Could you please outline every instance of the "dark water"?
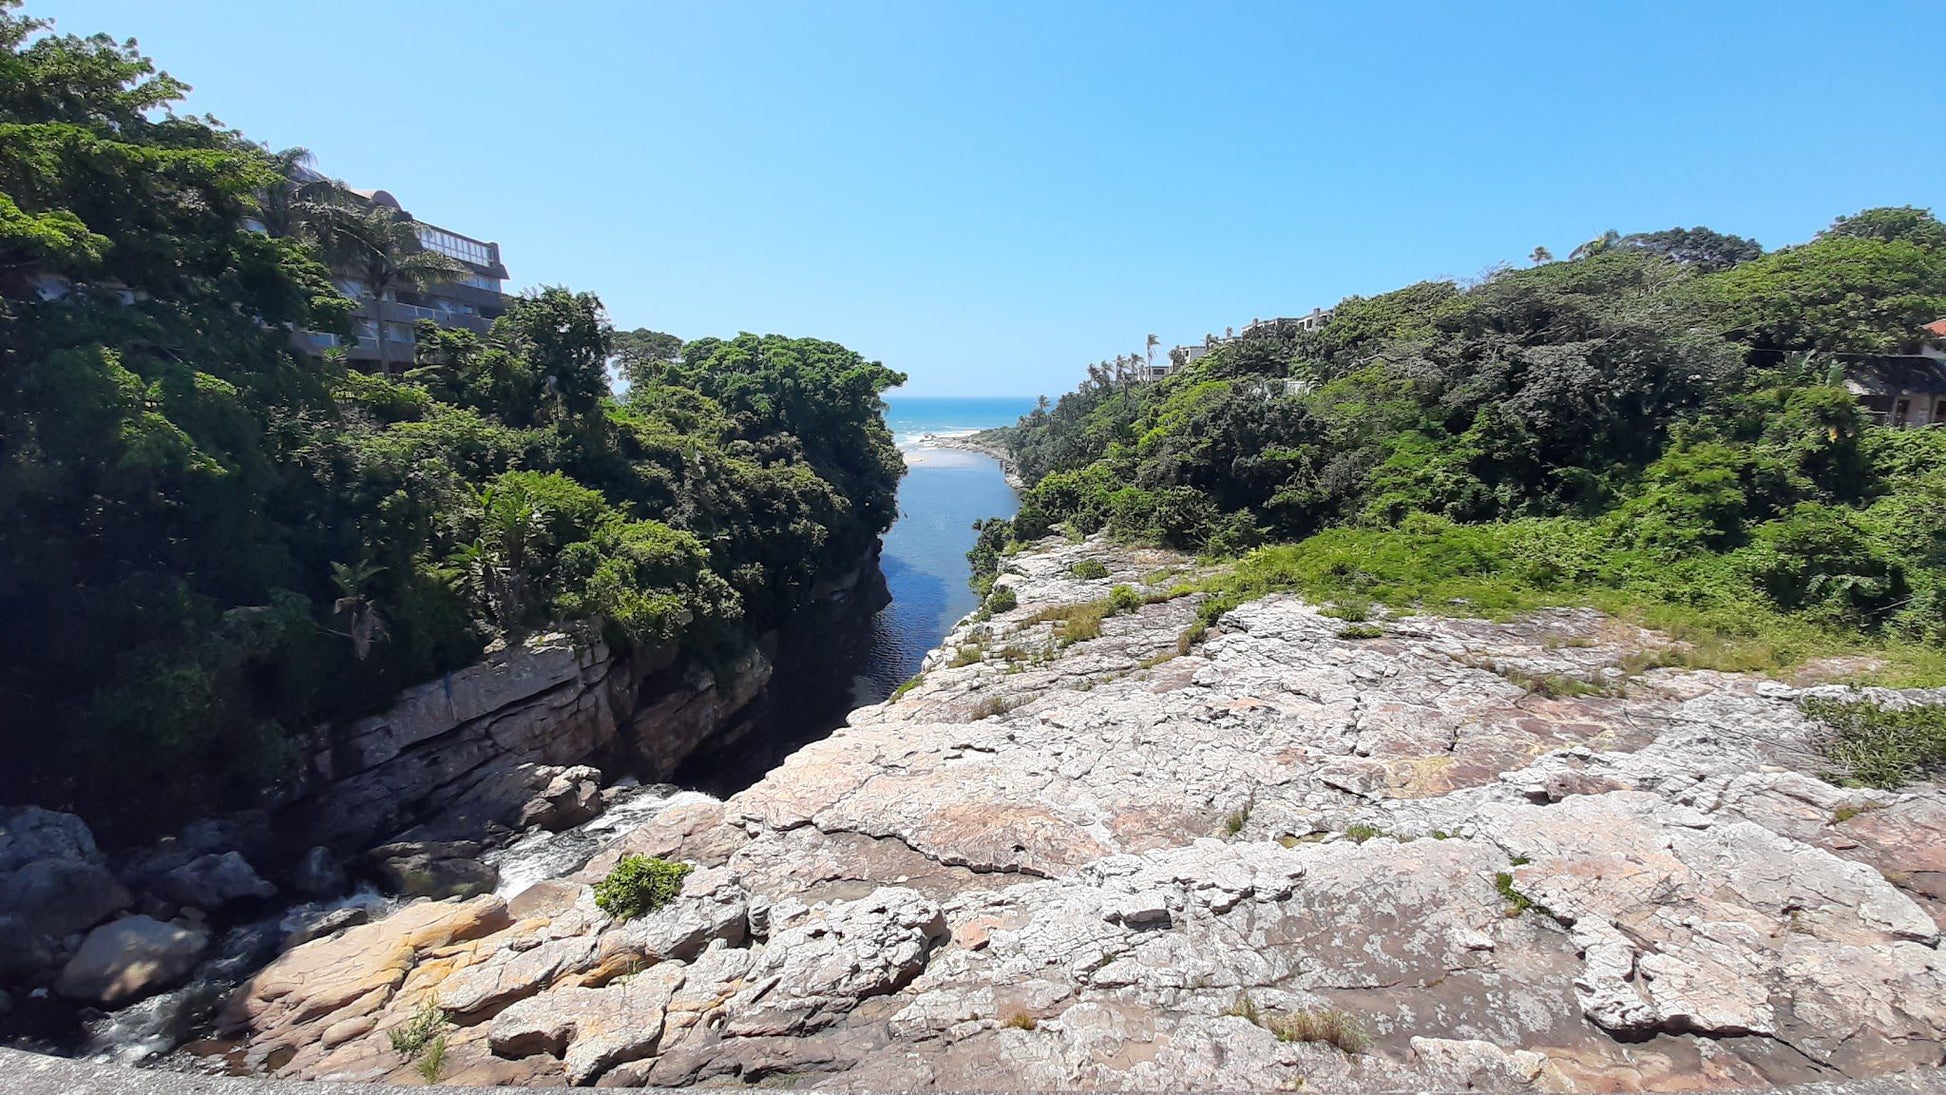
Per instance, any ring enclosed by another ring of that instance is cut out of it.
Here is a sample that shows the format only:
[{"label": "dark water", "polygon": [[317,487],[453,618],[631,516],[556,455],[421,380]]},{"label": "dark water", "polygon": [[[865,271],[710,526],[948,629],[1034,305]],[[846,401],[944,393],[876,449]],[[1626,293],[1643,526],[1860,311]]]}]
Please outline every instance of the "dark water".
[{"label": "dark water", "polygon": [[989,517],[1012,517],[1018,501],[996,461],[976,453],[914,447],[920,436],[959,433],[1012,424],[1034,404],[1027,398],[919,398],[890,396],[888,422],[905,453],[909,470],[899,489],[899,517],[885,537],[882,566],[893,601],[874,618],[871,648],[853,696],[858,705],[877,702],[917,672],[926,653],[978,602],[968,584],[970,573],[965,555],[975,541],[972,522]]},{"label": "dark water", "polygon": [[852,709],[881,701],[918,670],[926,654],[978,603],[968,584],[970,570],[965,555],[975,542],[974,520],[1014,514],[1017,500],[996,460],[974,453],[918,445],[918,439],[1011,424],[1033,404],[1025,399],[892,399],[888,419],[909,466],[898,492],[899,516],[884,538],[880,566],[890,600],[868,619],[858,618],[831,631],[794,638],[795,648],[783,652],[766,701],[745,728],[729,727],[715,746],[689,757],[670,779],[679,787],[727,798],[760,780],[798,748],[829,735]]}]

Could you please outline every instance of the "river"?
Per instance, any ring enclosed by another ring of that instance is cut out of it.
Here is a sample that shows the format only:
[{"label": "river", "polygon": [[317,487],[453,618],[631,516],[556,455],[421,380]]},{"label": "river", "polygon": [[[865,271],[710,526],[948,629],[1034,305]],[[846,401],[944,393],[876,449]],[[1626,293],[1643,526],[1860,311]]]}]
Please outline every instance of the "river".
[{"label": "river", "polygon": [[857,705],[876,703],[917,672],[924,657],[978,601],[969,586],[970,570],[965,556],[976,540],[972,522],[989,517],[1012,517],[1018,500],[995,459],[976,453],[918,446],[923,437],[966,433],[1013,424],[1035,405],[1031,398],[933,398],[890,396],[887,419],[910,469],[898,491],[899,516],[884,538],[882,565],[892,600],[875,618],[870,652],[853,692]]}]

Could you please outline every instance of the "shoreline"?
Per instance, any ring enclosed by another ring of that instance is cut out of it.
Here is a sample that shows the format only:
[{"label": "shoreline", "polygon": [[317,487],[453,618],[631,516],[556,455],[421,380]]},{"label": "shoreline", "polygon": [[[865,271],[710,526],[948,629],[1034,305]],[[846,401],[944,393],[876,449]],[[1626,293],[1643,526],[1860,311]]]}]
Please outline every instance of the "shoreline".
[{"label": "shoreline", "polygon": [[912,443],[914,447],[924,448],[947,449],[970,452],[989,457],[999,463],[1007,485],[1018,493],[1027,489],[1011,454],[1000,448],[975,441],[976,434],[928,434],[922,435]]}]

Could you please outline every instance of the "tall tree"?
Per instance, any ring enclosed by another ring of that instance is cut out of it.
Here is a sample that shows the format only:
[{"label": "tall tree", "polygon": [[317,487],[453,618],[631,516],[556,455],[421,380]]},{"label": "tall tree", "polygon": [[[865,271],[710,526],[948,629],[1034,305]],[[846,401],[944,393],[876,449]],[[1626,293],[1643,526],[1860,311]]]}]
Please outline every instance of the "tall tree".
[{"label": "tall tree", "polygon": [[613,339],[614,365],[632,389],[646,387],[663,371],[663,366],[681,359],[683,342],[678,336],[645,328],[639,328],[629,331],[615,333]]},{"label": "tall tree", "polygon": [[1553,261],[1554,257],[1549,249],[1544,246],[1536,246],[1529,256],[1532,264],[1538,266]]},{"label": "tall tree", "polygon": [[1656,232],[1631,234],[1615,241],[1615,247],[1659,255],[1679,264],[1705,271],[1723,270],[1758,258],[1764,253],[1760,244],[1743,237],[1715,232],[1705,226],[1686,229],[1678,227]]}]

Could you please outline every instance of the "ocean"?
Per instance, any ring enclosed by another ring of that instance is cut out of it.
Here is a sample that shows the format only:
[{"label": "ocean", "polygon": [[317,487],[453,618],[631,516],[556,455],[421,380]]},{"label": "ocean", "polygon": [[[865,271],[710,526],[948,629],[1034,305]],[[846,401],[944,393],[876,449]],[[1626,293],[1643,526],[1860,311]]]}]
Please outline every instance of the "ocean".
[{"label": "ocean", "polygon": [[970,571],[964,554],[974,545],[973,521],[988,517],[1012,517],[1018,501],[995,460],[978,454],[945,449],[914,448],[921,437],[973,432],[1013,424],[1035,405],[1031,397],[926,398],[889,395],[887,420],[910,469],[898,488],[899,516],[885,536],[882,566],[893,601],[874,618],[872,651],[858,679],[853,698],[860,705],[878,702],[917,671],[924,657],[978,601],[969,586]]}]

